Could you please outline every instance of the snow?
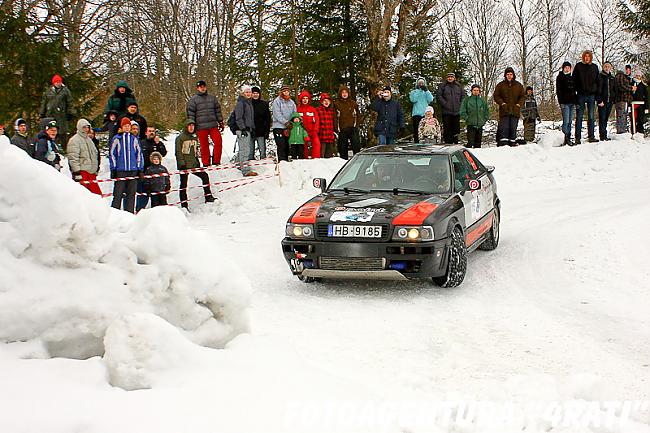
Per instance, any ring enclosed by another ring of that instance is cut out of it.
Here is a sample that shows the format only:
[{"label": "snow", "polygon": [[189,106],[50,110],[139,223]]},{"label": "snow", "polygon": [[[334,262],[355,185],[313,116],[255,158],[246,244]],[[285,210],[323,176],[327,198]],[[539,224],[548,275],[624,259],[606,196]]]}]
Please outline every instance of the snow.
[{"label": "snow", "polygon": [[238,334],[249,330],[248,310],[250,299],[250,281],[230,262],[227,255],[192,227],[180,210],[171,207],[148,210],[137,217],[110,209],[106,203],[50,167],[31,159],[19,149],[12,147],[0,149],[0,233],[2,237],[0,268],[3,277],[0,283],[0,340],[9,342],[39,340],[49,355],[83,359],[104,354],[103,338],[106,328],[120,315],[141,312],[155,313],[178,327],[195,343],[212,347],[221,347]]},{"label": "snow", "polygon": [[[1,432],[215,432],[493,432],[650,433],[650,289],[650,236],[645,229],[650,214],[649,185],[643,180],[650,162],[650,140],[613,135],[613,141],[562,148],[559,131],[545,130],[538,143],[517,147],[480,149],[475,152],[484,165],[494,165],[502,205],[501,244],[496,251],[471,253],[464,285],[456,289],[439,289],[422,280],[404,283],[344,281],[303,284],[290,275],[279,246],[289,214],[317,192],[311,185],[311,177],[331,178],[344,162],[338,159],[280,163],[279,175],[219,194],[214,205],[193,204],[188,220],[175,208],[146,210],[135,217],[116,212],[49,168],[6,152],[0,153],[0,268],[0,341],[0,386],[4,394]],[[202,305],[229,305],[220,321]],[[237,171],[211,173],[212,182],[238,178]],[[210,327],[193,316],[196,310],[206,314]],[[170,294],[169,280],[184,282]],[[81,358],[101,354],[85,360],[53,358],[57,355]],[[260,168],[260,174],[273,175],[273,166]],[[246,294],[250,283],[254,303],[249,306]],[[174,167],[173,156],[165,158],[167,167]]]}]

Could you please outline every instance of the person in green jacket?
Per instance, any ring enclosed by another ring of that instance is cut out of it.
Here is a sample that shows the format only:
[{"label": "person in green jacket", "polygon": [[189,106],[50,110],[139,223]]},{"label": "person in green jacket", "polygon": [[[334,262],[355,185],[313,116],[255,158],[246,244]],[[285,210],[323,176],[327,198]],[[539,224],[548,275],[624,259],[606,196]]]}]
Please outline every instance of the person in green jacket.
[{"label": "person in green jacket", "polygon": [[104,112],[105,117],[110,111],[114,111],[118,113],[117,117],[118,119],[126,115],[129,105],[137,102],[132,90],[129,87],[126,81],[122,80],[117,82],[113,95],[109,96]]},{"label": "person in green jacket", "polygon": [[[189,118],[185,123],[185,128],[177,137],[175,141],[175,153],[178,170],[185,170],[199,168],[198,150],[199,144],[195,129],[195,121]],[[195,171],[191,173],[201,179],[204,193],[205,202],[210,203],[215,201],[210,189],[210,184],[209,175],[203,171]],[[181,202],[181,206],[189,211],[187,189],[189,173],[180,173],[180,182],[179,197]]]},{"label": "person in green jacket", "polygon": [[39,112],[41,119],[46,118],[51,118],[55,120],[59,129],[58,131],[57,140],[61,145],[66,146],[68,138],[68,122],[74,117],[73,102],[71,93],[68,87],[63,84],[63,80],[60,75],[56,74],[51,78],[52,85],[47,89],[43,95]]},{"label": "person in green jacket", "polygon": [[481,87],[477,84],[471,85],[471,94],[468,98],[463,98],[460,109],[460,115],[466,124],[467,132],[468,148],[481,148],[483,127],[489,118],[489,109],[485,100],[480,96],[481,92]]},{"label": "person in green jacket", "polygon": [[289,142],[290,154],[292,159],[304,159],[305,155],[308,155],[308,148],[310,140],[309,135],[302,123],[302,119],[300,113],[294,112],[291,117],[291,119],[287,126],[289,130]]}]

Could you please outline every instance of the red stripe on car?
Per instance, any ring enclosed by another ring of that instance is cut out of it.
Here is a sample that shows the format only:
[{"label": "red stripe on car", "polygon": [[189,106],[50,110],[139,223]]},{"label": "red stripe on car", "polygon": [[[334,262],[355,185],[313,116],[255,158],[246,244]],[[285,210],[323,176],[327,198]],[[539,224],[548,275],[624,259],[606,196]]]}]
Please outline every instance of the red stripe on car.
[{"label": "red stripe on car", "polygon": [[305,204],[295,212],[291,219],[291,223],[300,224],[311,224],[315,223],[316,219],[317,212],[323,202],[317,201],[315,202],[309,202]]},{"label": "red stripe on car", "polygon": [[422,225],[425,220],[437,207],[437,205],[426,201],[422,201],[412,206],[404,211],[392,220],[393,225]]},{"label": "red stripe on car", "polygon": [[486,220],[477,227],[468,233],[466,237],[466,246],[470,246],[472,244],[480,237],[484,234],[491,228],[493,220],[494,215],[492,213]]}]

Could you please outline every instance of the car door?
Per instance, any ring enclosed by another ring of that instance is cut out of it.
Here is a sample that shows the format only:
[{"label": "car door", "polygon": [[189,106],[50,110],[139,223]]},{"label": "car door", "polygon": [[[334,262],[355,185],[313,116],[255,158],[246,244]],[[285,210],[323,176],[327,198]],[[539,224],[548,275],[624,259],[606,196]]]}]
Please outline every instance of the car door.
[{"label": "car door", "polygon": [[478,212],[480,204],[480,199],[476,193],[469,191],[466,185],[466,180],[475,178],[467,160],[461,151],[455,153],[451,155],[451,160],[454,179],[454,191],[459,194],[463,204],[465,219],[465,224],[468,228],[474,224],[480,218],[480,212]]},{"label": "car door", "polygon": [[473,155],[467,150],[462,151],[462,157],[465,161],[470,171],[469,175],[471,179],[476,179],[481,181],[481,189],[471,192],[472,198],[472,205],[471,210],[476,221],[481,219],[493,209],[495,200],[494,185],[484,165]]}]

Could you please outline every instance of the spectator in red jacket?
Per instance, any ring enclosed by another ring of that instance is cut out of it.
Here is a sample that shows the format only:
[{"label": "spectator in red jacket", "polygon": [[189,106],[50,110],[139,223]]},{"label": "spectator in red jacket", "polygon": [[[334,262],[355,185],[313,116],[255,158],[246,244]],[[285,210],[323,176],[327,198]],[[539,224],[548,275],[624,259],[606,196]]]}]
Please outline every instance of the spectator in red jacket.
[{"label": "spectator in red jacket", "polygon": [[320,158],[321,153],[320,142],[318,134],[320,122],[316,108],[310,105],[311,99],[312,99],[311,95],[307,90],[303,90],[299,96],[297,111],[302,117],[302,122],[305,129],[309,135],[311,146],[311,152],[309,149],[307,141],[305,145],[305,158]]},{"label": "spectator in red jacket", "polygon": [[320,158],[330,158],[334,156],[335,148],[334,144],[336,140],[334,132],[334,125],[336,116],[336,112],[332,106],[332,100],[329,94],[325,93],[320,93],[320,104],[317,110],[319,121],[318,137],[319,137],[321,148]]}]

